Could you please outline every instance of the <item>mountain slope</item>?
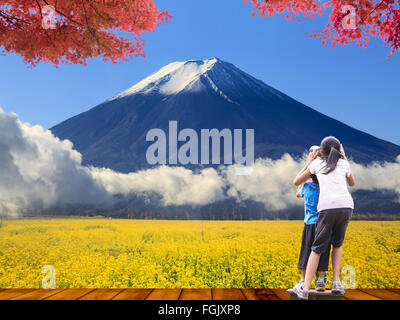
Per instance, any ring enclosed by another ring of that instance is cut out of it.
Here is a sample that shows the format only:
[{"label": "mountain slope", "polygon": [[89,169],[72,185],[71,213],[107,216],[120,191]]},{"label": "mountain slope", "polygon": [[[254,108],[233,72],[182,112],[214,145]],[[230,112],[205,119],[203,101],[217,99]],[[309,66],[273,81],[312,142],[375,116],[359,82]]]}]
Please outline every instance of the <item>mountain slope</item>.
[{"label": "mountain slope", "polygon": [[83,155],[84,164],[111,168],[118,171],[127,172],[150,167],[145,159],[146,149],[150,144],[145,138],[148,131],[154,128],[162,128],[167,134],[169,121],[178,120],[178,129],[191,128],[200,133],[200,129],[255,129],[255,158],[262,157],[278,158],[287,152],[295,156],[301,155],[310,145],[318,144],[324,136],[335,135],[344,143],[347,153],[357,161],[365,163],[373,161],[392,161],[400,152],[399,146],[376,138],[324,115],[304,105],[226,62],[213,58],[206,60],[193,60],[171,63],[129,89],[93,108],[88,111],[71,118],[51,128],[52,132],[61,139],[69,139]]}]

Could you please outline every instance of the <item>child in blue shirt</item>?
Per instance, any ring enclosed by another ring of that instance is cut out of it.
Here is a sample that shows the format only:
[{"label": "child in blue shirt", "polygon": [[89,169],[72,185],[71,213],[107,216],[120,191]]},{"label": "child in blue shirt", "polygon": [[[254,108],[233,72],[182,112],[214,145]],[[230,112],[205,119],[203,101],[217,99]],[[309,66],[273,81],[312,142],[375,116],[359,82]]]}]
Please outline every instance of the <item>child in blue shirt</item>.
[{"label": "child in blue shirt", "polygon": [[[302,237],[302,241],[299,260],[298,263],[298,267],[301,271],[302,276],[300,282],[304,282],[305,272],[315,235],[315,230],[318,213],[317,208],[319,196],[319,184],[316,175],[311,175],[311,181],[308,181],[298,187],[296,196],[300,198],[304,198],[304,208],[305,212],[304,219],[304,227]],[[326,275],[329,264],[330,246],[329,249],[322,253],[317,271],[315,285],[315,289],[318,291],[325,291],[326,281]]]}]

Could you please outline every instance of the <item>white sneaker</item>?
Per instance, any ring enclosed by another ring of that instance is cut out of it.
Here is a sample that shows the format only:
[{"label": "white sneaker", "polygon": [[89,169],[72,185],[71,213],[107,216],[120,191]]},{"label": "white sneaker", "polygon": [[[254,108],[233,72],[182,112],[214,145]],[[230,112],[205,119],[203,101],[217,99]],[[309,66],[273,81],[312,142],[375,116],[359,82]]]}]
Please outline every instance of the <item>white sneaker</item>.
[{"label": "white sneaker", "polygon": [[315,290],[319,292],[324,292],[326,287],[326,283],[325,283],[324,279],[317,278],[315,281]]},{"label": "white sneaker", "polygon": [[297,283],[293,289],[293,292],[298,295],[297,296],[299,300],[308,300],[309,292],[309,290],[303,289],[302,285],[303,285],[304,282],[300,281],[301,282]]},{"label": "white sneaker", "polygon": [[341,283],[340,281],[333,281],[332,284],[332,294],[343,295],[345,294],[345,292],[344,288]]},{"label": "white sneaker", "polygon": [[296,291],[299,284],[301,288],[302,284],[303,286],[304,280],[304,279],[301,280],[294,286],[292,290],[293,290],[293,292],[297,294],[297,291]]}]

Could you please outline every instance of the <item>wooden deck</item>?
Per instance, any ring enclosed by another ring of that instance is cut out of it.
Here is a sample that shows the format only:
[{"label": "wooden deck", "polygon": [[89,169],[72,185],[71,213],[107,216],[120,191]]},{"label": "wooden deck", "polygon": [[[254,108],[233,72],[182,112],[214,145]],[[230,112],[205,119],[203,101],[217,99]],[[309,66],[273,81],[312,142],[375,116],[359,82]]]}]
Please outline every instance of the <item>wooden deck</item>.
[{"label": "wooden deck", "polygon": [[[0,300],[289,300],[290,296],[285,289],[0,289]],[[400,300],[400,289],[348,289],[342,300]]]}]

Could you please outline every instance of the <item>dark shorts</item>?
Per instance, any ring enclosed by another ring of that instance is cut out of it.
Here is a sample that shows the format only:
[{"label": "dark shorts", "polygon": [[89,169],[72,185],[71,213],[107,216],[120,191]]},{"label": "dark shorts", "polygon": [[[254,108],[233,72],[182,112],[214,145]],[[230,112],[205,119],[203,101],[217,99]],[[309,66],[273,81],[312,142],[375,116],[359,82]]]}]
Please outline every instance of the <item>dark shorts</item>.
[{"label": "dark shorts", "polygon": [[352,215],[353,209],[349,208],[339,208],[337,209],[332,209],[324,210],[319,212],[316,224],[315,237],[314,241],[312,245],[311,250],[317,253],[322,254],[331,244],[337,248],[342,246],[345,236],[346,230]]},{"label": "dark shorts", "polygon": [[[309,224],[311,225],[304,224],[304,227],[302,237],[302,241],[299,260],[298,263],[298,268],[304,270],[305,270],[307,266],[308,260],[315,237],[316,224]],[[328,246],[326,251],[321,255],[317,271],[328,271],[329,264],[330,250],[330,246]]]}]

